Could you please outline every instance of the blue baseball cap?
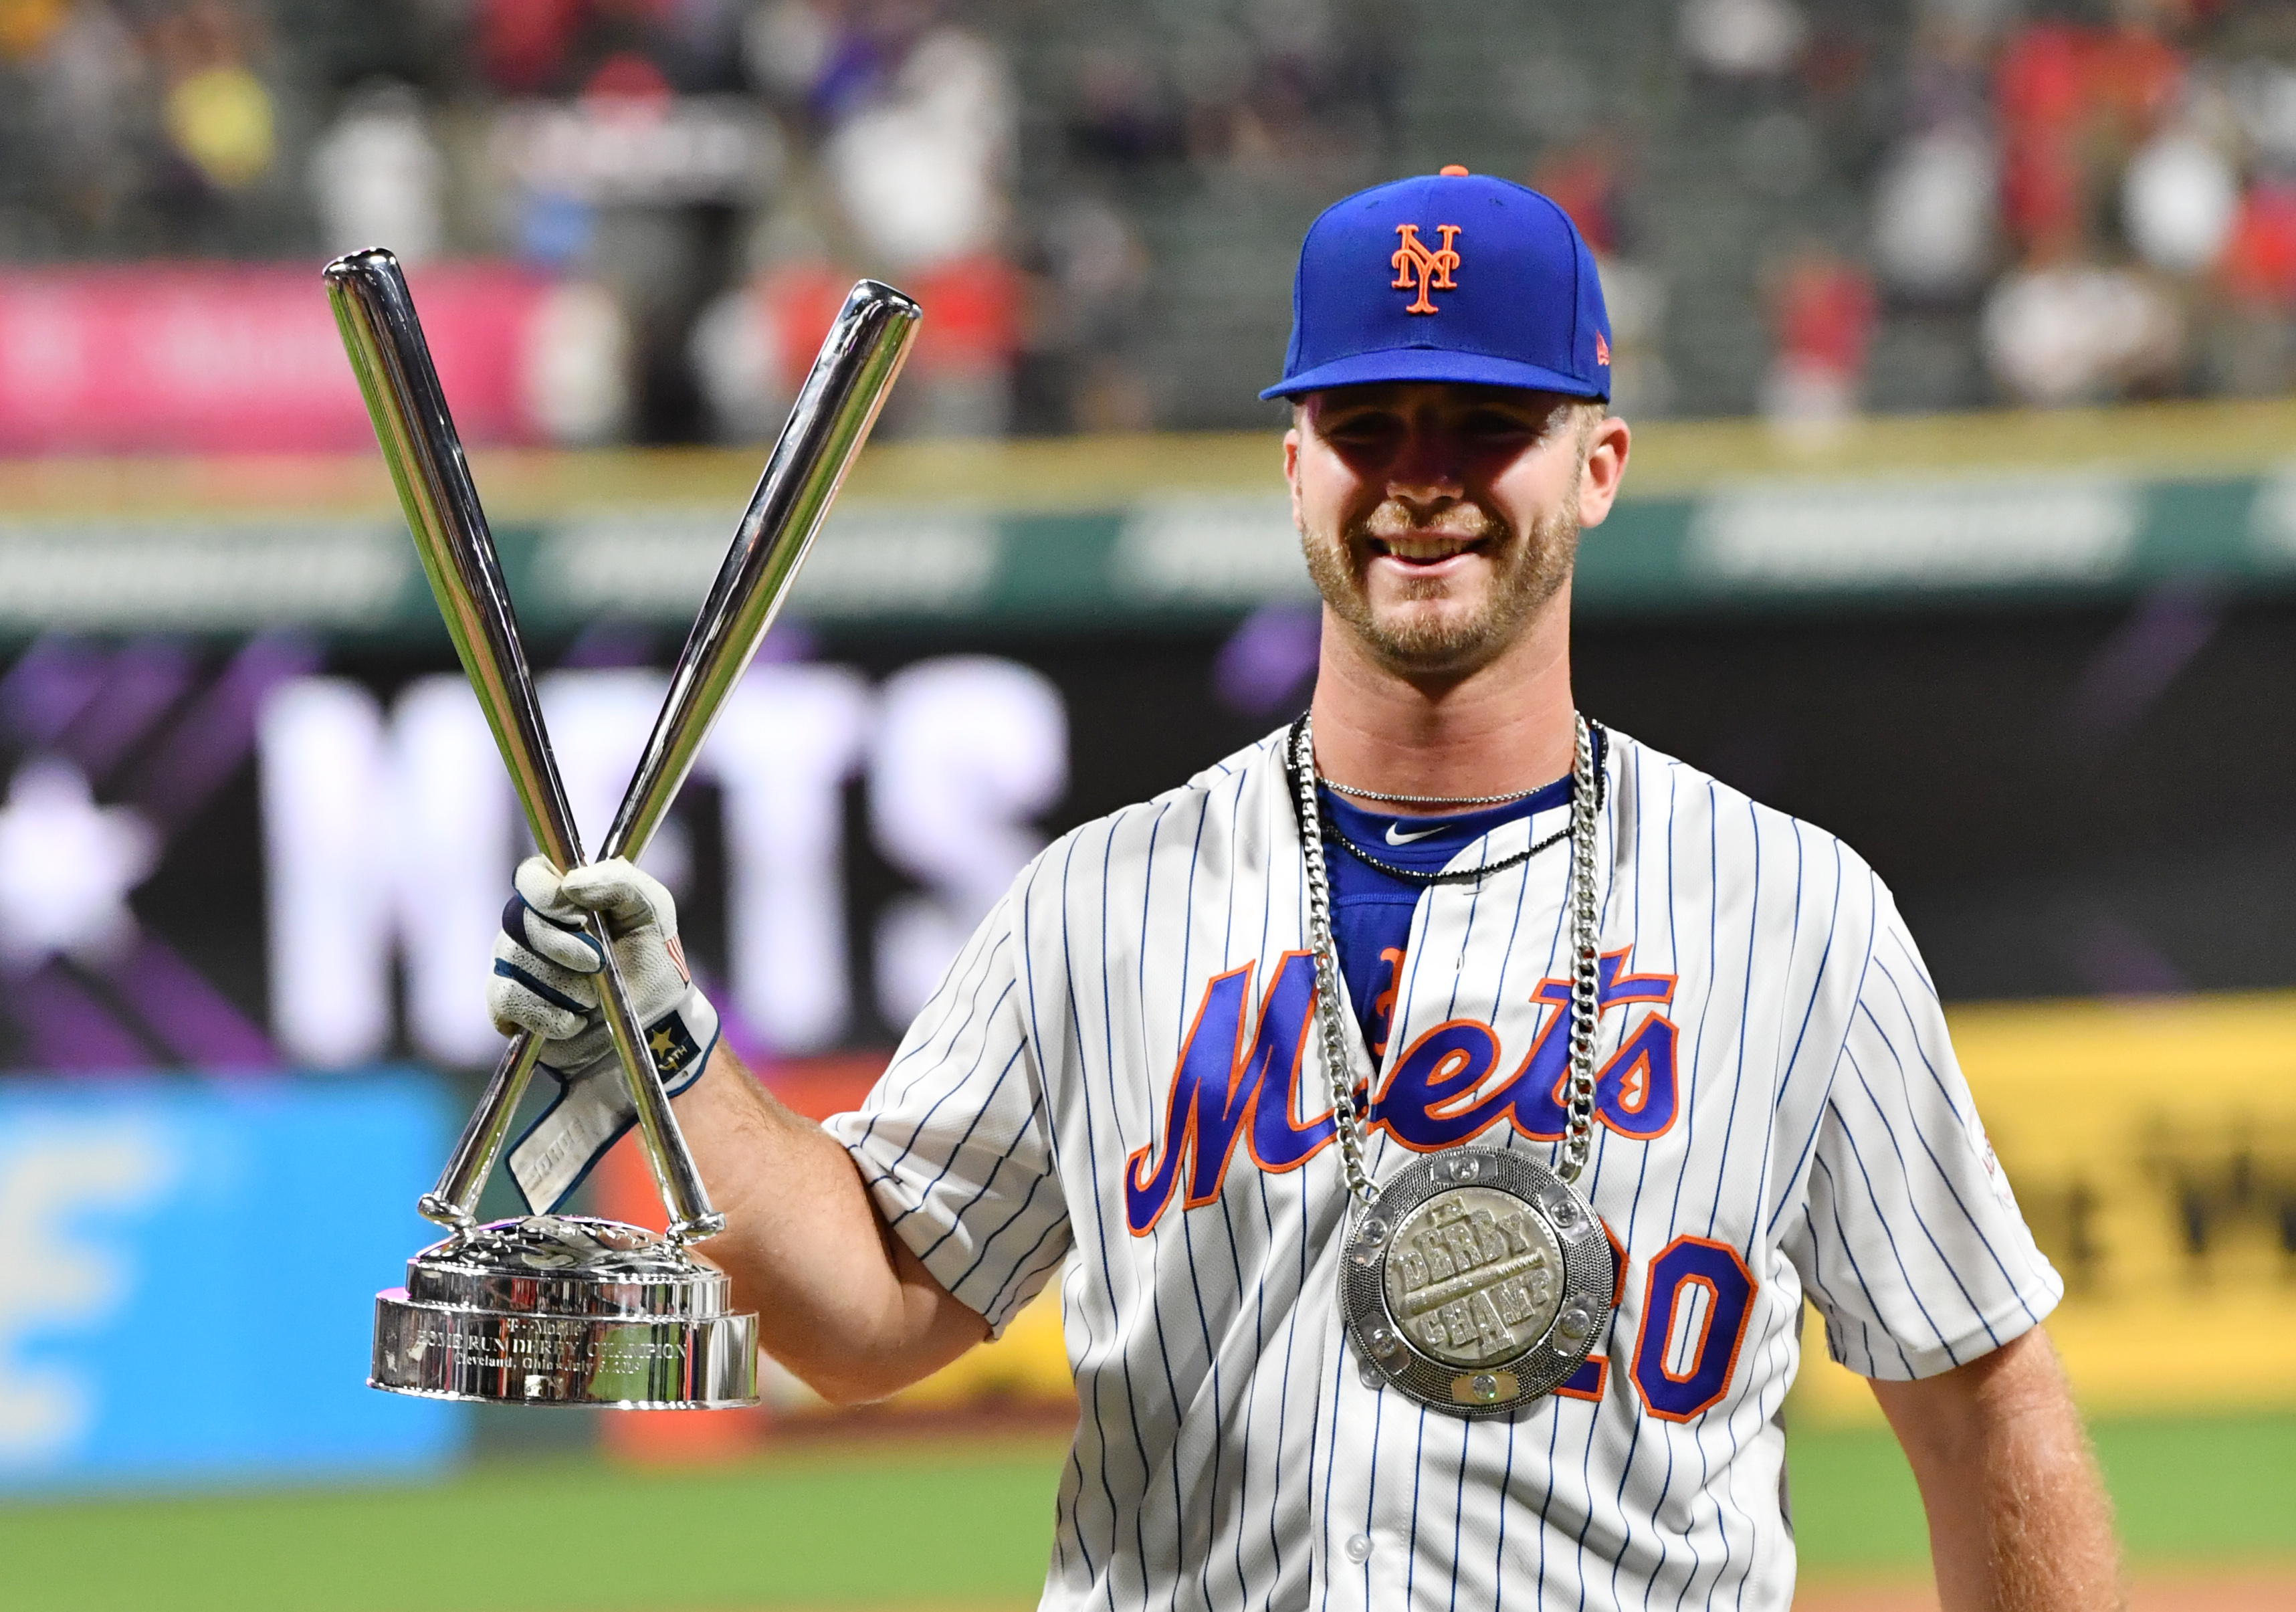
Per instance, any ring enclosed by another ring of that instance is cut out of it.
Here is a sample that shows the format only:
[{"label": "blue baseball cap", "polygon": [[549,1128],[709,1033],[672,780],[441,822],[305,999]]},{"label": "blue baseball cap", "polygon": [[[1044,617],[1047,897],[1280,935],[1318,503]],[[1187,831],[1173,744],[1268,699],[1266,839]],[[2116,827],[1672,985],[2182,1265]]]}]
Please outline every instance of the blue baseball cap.
[{"label": "blue baseball cap", "polygon": [[1363,190],[1330,207],[1310,226],[1302,246],[1294,287],[1294,322],[1283,380],[1259,395],[1267,399],[1340,386],[1394,382],[1456,382],[1535,389],[1607,400],[1611,392],[1609,324],[1593,256],[1570,218],[1553,200],[1521,185],[1453,168]]}]

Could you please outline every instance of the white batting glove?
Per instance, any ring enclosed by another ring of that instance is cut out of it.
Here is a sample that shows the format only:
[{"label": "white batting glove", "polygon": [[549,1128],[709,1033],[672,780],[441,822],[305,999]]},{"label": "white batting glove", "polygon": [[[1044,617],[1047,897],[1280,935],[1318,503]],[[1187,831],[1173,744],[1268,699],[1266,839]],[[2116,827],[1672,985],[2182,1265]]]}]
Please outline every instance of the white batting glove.
[{"label": "white batting glove", "polygon": [[496,942],[488,1006],[498,1028],[508,1033],[522,1029],[545,1039],[538,1063],[561,1084],[559,1095],[511,1150],[511,1169],[532,1210],[545,1213],[557,1205],[636,1117],[598,1004],[603,955],[584,925],[590,912],[604,916],[614,956],[666,1091],[675,1096],[698,1079],[719,1035],[718,1015],[693,982],[678,942],[675,901],[663,884],[624,859],[611,859],[563,875],[538,855],[521,863]]}]

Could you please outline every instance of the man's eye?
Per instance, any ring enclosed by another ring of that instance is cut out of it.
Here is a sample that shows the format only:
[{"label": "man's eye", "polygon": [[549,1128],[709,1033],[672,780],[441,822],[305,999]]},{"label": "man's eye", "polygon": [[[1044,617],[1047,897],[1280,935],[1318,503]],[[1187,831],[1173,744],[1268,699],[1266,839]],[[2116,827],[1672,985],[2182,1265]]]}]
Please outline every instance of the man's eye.
[{"label": "man's eye", "polygon": [[1463,429],[1470,434],[1485,438],[1516,437],[1536,434],[1537,426],[1517,415],[1496,412],[1469,415],[1463,424]]}]

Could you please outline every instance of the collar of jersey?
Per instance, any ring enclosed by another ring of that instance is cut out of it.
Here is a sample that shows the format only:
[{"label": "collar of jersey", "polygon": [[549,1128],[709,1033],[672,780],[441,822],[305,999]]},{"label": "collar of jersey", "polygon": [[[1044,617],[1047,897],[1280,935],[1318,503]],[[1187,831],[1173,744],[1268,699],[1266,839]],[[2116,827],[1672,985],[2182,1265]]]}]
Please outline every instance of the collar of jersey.
[{"label": "collar of jersey", "polygon": [[[1471,845],[1506,826],[1569,804],[1571,781],[1566,775],[1522,800],[1444,817],[1400,817],[1390,811],[1375,812],[1357,805],[1319,785],[1318,804],[1330,826],[1377,859],[1423,872],[1440,872]],[[1401,844],[1390,843],[1386,837],[1389,827],[1397,824],[1414,837]]]}]

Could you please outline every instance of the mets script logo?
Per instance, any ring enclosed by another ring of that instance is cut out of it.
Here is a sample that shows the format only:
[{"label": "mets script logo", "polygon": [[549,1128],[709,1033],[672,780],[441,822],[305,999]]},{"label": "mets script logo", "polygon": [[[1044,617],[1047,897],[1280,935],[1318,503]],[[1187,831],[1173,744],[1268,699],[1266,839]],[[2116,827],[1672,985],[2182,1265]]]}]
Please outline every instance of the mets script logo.
[{"label": "mets script logo", "polygon": [[[1285,1172],[1304,1164],[1335,1139],[1332,1111],[1300,1121],[1300,1082],[1314,999],[1313,955],[1295,950],[1280,958],[1262,1000],[1256,1030],[1248,1024],[1254,964],[1210,980],[1175,1068],[1160,1141],[1129,1155],[1125,1182],[1128,1226],[1136,1236],[1151,1231],[1185,1177],[1185,1205],[1191,1208],[1216,1201],[1239,1140],[1263,1172]],[[1504,1122],[1529,1140],[1557,1140],[1564,1131],[1570,981],[1548,977],[1530,995],[1545,1012],[1530,1049],[1513,1072],[1494,1082],[1501,1061],[1498,1037],[1492,1026],[1468,1017],[1447,1021],[1426,1031],[1397,1059],[1365,1114],[1365,1125],[1416,1151],[1433,1151],[1462,1143]],[[1630,947],[1601,958],[1597,1000],[1604,1015],[1639,1005],[1649,1008],[1598,1073],[1595,1112],[1599,1123],[1625,1139],[1652,1139],[1670,1128],[1677,1110],[1677,1026],[1662,1014],[1676,992],[1677,976],[1628,973]]]},{"label": "mets script logo", "polygon": [[1454,243],[1463,229],[1456,225],[1438,225],[1442,245],[1431,252],[1419,239],[1415,225],[1406,223],[1396,226],[1401,243],[1390,259],[1397,276],[1390,284],[1394,289],[1416,290],[1416,299],[1405,310],[1412,314],[1434,314],[1440,311],[1428,295],[1431,289],[1446,290],[1457,289],[1451,276],[1462,263]]}]

